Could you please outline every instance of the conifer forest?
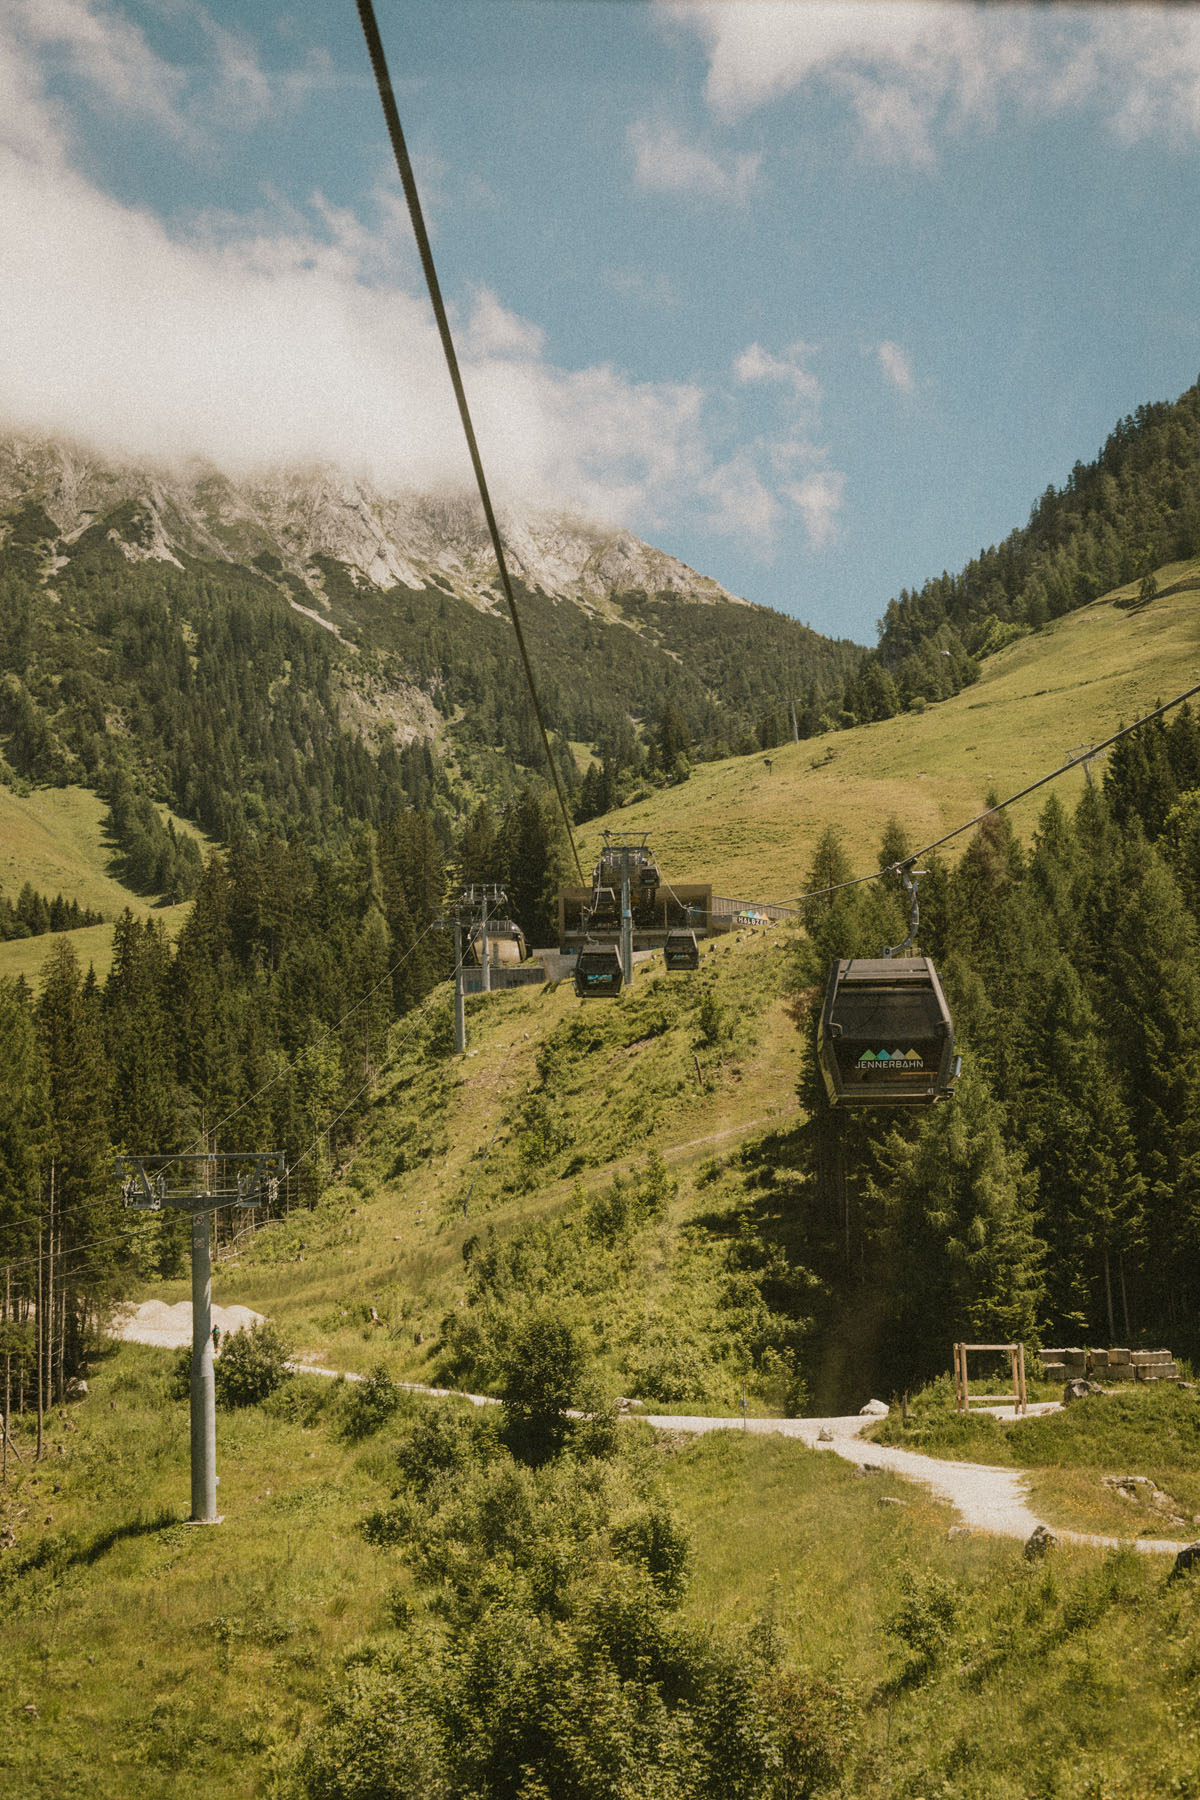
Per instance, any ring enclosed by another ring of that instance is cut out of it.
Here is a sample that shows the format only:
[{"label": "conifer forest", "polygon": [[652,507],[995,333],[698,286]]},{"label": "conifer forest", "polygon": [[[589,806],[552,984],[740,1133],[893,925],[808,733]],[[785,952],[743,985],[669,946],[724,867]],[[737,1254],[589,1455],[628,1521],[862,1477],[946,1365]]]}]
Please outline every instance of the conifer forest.
[{"label": "conifer forest", "polygon": [[[49,953],[40,990],[6,984],[1,1219],[6,1261],[6,1347],[18,1406],[30,1404],[39,1369],[53,1396],[65,1392],[104,1305],[137,1278],[180,1272],[184,1250],[177,1221],[112,1230],[112,1156],[121,1150],[269,1143],[288,1159],[280,1208],[311,1205],[350,1147],[392,1030],[449,974],[452,951],[434,921],[458,883],[499,882],[531,942],[551,941],[556,888],[570,874],[564,831],[510,698],[517,690],[472,642],[458,664],[422,598],[370,600],[393,615],[387,655],[404,655],[450,717],[471,721],[456,739],[382,743],[344,725],[338,712],[339,642],[287,607],[259,570],[129,564],[99,525],[76,541],[47,601],[43,558],[56,530],[34,501],[8,519],[2,576],[4,778],[13,785],[91,782],[106,798],[115,864],[134,890],[194,902],[176,942],[152,918],[117,920],[112,970],[98,982],[66,942]],[[883,1321],[871,1380],[894,1391],[936,1372],[947,1330],[1046,1339],[1159,1337],[1195,1354],[1200,1250],[1200,724],[1187,706],[1122,740],[1074,812],[1051,797],[1025,850],[1003,812],[983,822],[957,864],[933,859],[921,886],[921,945],[941,967],[967,1068],[956,1103],[916,1121],[845,1120],[823,1106],[811,1060],[802,1098],[808,1119],[786,1177],[796,1202],[786,1255],[819,1292],[818,1317],[831,1329],[866,1303]],[[831,698],[829,647],[803,731],[853,723],[895,703],[919,708],[977,674],[979,656],[1159,559],[1195,547],[1190,505],[1200,444],[1195,388],[1173,406],[1147,407],[1113,433],[1098,462],[1037,503],[1030,526],[962,572],[891,604],[877,650]],[[562,735],[592,743],[585,777],[564,750],[577,817],[617,805],[623,792],[685,779],[697,760],[729,750],[712,733],[753,731],[726,679],[733,642],[652,697],[551,684],[549,708]],[[872,886],[807,903],[794,977],[796,1030],[809,1036],[829,958],[871,952],[900,934],[894,899]],[[89,922],[26,888],[0,915],[6,937]],[[850,821],[824,838],[807,886],[835,886],[849,871]],[[469,774],[496,736],[511,758],[505,778],[474,786]],[[942,688],[923,692],[914,661],[936,655]],[[767,748],[783,733],[783,714],[750,739]],[[881,868],[904,852],[899,839],[880,846]]]}]

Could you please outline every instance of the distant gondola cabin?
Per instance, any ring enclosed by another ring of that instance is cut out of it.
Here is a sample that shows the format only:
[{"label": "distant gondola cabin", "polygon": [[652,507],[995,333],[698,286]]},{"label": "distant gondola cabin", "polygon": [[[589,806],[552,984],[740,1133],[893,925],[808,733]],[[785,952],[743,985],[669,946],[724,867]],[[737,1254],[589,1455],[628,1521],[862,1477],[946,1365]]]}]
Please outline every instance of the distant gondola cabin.
[{"label": "distant gondola cabin", "polygon": [[676,930],[668,933],[664,945],[664,959],[666,968],[670,971],[699,969],[700,953],[696,932],[692,930]]},{"label": "distant gondola cabin", "polygon": [[951,1016],[934,965],[928,957],[838,960],[831,971],[818,1033],[818,1059],[830,1100],[835,1107],[926,1106],[952,1094],[958,1071]]},{"label": "distant gondola cabin", "polygon": [[585,945],[578,954],[574,974],[575,993],[582,998],[619,996],[623,987],[624,971],[620,948],[615,944]]}]

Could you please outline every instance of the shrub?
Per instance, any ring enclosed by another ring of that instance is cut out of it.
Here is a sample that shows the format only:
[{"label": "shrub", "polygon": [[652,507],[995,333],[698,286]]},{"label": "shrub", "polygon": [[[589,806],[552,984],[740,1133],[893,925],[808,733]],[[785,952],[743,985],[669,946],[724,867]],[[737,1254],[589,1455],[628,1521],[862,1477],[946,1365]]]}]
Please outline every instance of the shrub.
[{"label": "shrub", "polygon": [[851,1685],[839,1678],[813,1676],[790,1667],[773,1670],[760,1683],[759,1697],[771,1721],[781,1761],[775,1776],[773,1791],[778,1800],[804,1800],[838,1781],[858,1741],[859,1701]]},{"label": "shrub", "polygon": [[638,1565],[645,1569],[661,1595],[671,1603],[681,1599],[687,1587],[691,1560],[691,1547],[686,1530],[674,1513],[662,1503],[651,1503],[613,1529],[611,1541],[618,1558]]},{"label": "shrub", "polygon": [[296,1767],[292,1791],[313,1800],[441,1800],[451,1792],[445,1773],[444,1749],[428,1696],[429,1666],[409,1670],[393,1658],[374,1657],[349,1670],[345,1683],[329,1701],[320,1730],[310,1736]]},{"label": "shrub", "polygon": [[394,1416],[405,1397],[403,1388],[395,1382],[384,1365],[377,1365],[363,1380],[348,1385],[342,1423],[342,1434],[352,1442],[357,1442],[376,1432]]},{"label": "shrub", "polygon": [[[226,1335],[222,1340],[214,1366],[215,1397],[218,1404],[233,1407],[259,1403],[275,1393],[292,1374],[287,1365],[291,1350],[271,1324],[265,1321],[258,1325]],[[192,1350],[189,1345],[178,1352],[168,1382],[168,1394],[174,1400],[189,1400],[191,1384]]]},{"label": "shrub", "polygon": [[927,1672],[942,1660],[950,1648],[961,1609],[960,1597],[953,1583],[931,1570],[904,1569],[900,1575],[901,1602],[887,1623],[887,1631],[910,1651],[910,1669],[914,1674]]},{"label": "shrub", "polygon": [[561,1451],[572,1427],[567,1413],[579,1400],[586,1374],[586,1358],[580,1336],[566,1320],[551,1310],[541,1310],[514,1328],[502,1365],[500,1391],[505,1411],[505,1435],[515,1453],[536,1464]]},{"label": "shrub", "polygon": [[443,1402],[417,1412],[397,1447],[395,1455],[398,1471],[408,1486],[424,1495],[441,1474],[465,1472],[474,1462],[488,1460],[496,1451],[494,1428],[490,1419],[474,1417]]},{"label": "shrub", "polygon": [[264,1322],[226,1336],[222,1341],[215,1369],[216,1399],[220,1405],[238,1407],[259,1403],[275,1392],[292,1374],[287,1365],[291,1350],[270,1322]]}]

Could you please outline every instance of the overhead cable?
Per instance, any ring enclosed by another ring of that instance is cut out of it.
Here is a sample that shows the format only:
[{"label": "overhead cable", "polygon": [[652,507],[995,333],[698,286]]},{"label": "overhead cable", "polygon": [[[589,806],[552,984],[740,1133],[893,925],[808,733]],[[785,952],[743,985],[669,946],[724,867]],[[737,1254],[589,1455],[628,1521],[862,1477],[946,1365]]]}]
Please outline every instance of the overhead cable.
[{"label": "overhead cable", "polygon": [[1076,754],[1050,772],[1015,793],[987,808],[910,855],[869,874],[810,891],[782,902],[744,902],[747,907],[770,907],[778,911],[798,911],[806,902],[879,880],[883,875],[896,873],[905,865],[911,865],[955,838],[1073,769],[1084,765],[1124,737],[1200,693],[1200,682],[1125,726],[1098,744]]},{"label": "overhead cable", "polygon": [[529,691],[580,884],[584,879],[558,764],[553,753],[541,702],[536,686],[497,521],[495,517],[420,202],[415,176],[405,141],[372,1],[357,0],[358,11],[412,225],[496,560],[499,577],[511,617]]}]

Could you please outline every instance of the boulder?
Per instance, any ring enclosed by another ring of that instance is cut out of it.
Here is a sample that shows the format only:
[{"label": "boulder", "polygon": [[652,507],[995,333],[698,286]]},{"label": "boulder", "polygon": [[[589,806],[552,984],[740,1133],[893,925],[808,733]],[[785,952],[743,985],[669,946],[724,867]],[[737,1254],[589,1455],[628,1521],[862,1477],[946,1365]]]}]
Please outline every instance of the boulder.
[{"label": "boulder", "polygon": [[1024,1556],[1026,1560],[1033,1561],[1042,1559],[1050,1549],[1057,1547],[1058,1539],[1045,1525],[1039,1525],[1024,1544]]},{"label": "boulder", "polygon": [[1169,1582],[1179,1579],[1200,1565],[1200,1542],[1193,1542],[1178,1553],[1168,1578]]},{"label": "boulder", "polygon": [[887,1404],[877,1399],[871,1399],[865,1405],[861,1407],[859,1416],[880,1417],[888,1416],[890,1409]]},{"label": "boulder", "polygon": [[1065,1405],[1093,1394],[1101,1394],[1105,1391],[1101,1385],[1083,1378],[1075,1377],[1066,1382],[1063,1393],[1063,1404]]}]

